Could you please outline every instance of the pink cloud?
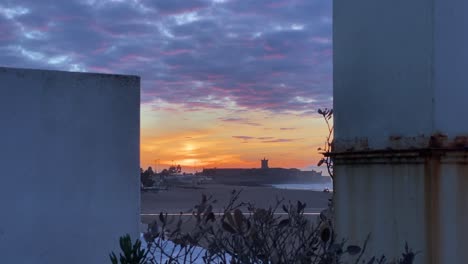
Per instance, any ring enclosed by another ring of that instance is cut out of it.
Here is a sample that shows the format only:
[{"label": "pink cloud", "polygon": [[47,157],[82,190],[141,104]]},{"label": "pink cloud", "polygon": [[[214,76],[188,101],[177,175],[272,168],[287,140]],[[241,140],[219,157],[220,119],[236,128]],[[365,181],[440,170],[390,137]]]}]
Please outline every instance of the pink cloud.
[{"label": "pink cloud", "polygon": [[149,60],[148,58],[137,54],[128,54],[120,58],[120,61],[125,63],[125,62],[129,63],[136,62],[140,62]]},{"label": "pink cloud", "polygon": [[264,44],[264,46],[263,46],[265,50],[270,51],[274,51],[275,49],[269,45],[268,44]]},{"label": "pink cloud", "polygon": [[191,50],[185,49],[175,49],[177,50],[162,51],[161,54],[169,56],[180,55],[180,54],[191,53]]}]

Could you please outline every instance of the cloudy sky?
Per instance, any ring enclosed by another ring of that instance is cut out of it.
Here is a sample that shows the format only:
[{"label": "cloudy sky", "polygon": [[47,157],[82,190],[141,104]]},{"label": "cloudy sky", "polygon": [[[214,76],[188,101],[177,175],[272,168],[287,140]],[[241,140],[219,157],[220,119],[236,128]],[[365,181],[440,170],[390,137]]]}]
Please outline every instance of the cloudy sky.
[{"label": "cloudy sky", "polygon": [[257,167],[264,156],[270,159],[270,167],[287,167],[312,168],[319,158],[316,148],[324,144],[325,125],[315,112],[319,107],[332,107],[332,0],[62,0],[0,0],[0,65],[5,66],[139,75],[142,79],[141,112],[141,160],[144,167],[158,163],[160,168],[172,163],[180,163],[189,171],[196,167]]}]

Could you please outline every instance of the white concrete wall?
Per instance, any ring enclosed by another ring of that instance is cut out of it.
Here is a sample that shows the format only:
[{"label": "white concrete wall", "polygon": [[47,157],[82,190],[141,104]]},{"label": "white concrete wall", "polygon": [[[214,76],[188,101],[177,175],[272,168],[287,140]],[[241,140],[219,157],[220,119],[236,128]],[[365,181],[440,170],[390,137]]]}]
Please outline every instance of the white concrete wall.
[{"label": "white concrete wall", "polygon": [[139,224],[139,112],[140,94],[139,77],[82,73],[0,68],[0,167],[1,171],[0,186],[0,254],[2,263],[32,264],[80,263],[109,263],[108,254],[113,250],[118,250],[118,236],[128,233],[137,237]]}]

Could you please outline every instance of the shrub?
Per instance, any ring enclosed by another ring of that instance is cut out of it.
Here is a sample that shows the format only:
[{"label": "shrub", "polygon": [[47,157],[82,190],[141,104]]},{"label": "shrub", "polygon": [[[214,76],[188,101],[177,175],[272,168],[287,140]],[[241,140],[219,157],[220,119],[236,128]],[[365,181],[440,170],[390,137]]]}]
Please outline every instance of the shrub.
[{"label": "shrub", "polygon": [[127,235],[120,237],[120,247],[123,253],[124,254],[120,254],[120,259],[117,259],[117,256],[113,253],[110,254],[110,257],[112,264],[119,264],[117,263],[126,264],[142,264],[147,263],[146,257],[148,252],[147,250],[141,248],[141,242],[138,238],[133,245],[130,237],[127,233]]},{"label": "shrub", "polygon": [[[212,211],[216,202],[213,198],[203,195],[200,203],[194,207],[192,218],[183,220],[182,215],[174,217],[169,216],[165,213],[161,213],[158,220],[149,225],[144,237],[148,244],[145,254],[145,263],[288,263],[320,264],[351,263],[363,263],[374,264],[393,263],[408,264],[413,263],[415,255],[407,245],[401,259],[393,262],[388,262],[385,256],[372,258],[366,262],[362,259],[369,237],[364,243],[362,247],[357,245],[348,245],[345,240],[337,241],[329,210],[322,211],[315,224],[304,214],[305,204],[300,202],[292,203],[284,203],[280,199],[271,208],[257,208],[252,204],[238,201],[240,192],[234,190],[229,202],[220,213]],[[183,231],[185,225],[194,225],[187,231]],[[279,210],[283,211],[283,215],[274,214]]]}]

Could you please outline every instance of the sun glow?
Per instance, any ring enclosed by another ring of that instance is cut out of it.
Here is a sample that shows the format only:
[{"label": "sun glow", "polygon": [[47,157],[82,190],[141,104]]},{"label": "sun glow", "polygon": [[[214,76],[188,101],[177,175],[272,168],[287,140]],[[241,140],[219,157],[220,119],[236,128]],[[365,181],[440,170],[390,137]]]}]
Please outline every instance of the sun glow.
[{"label": "sun glow", "polygon": [[316,117],[307,118],[307,123],[303,119],[295,118],[295,113],[271,116],[268,112],[242,112],[232,118],[232,113],[225,109],[214,112],[206,110],[186,112],[182,111],[167,111],[161,110],[157,112],[147,111],[148,106],[142,105],[141,163],[142,167],[156,166],[156,161],[159,169],[167,168],[172,165],[181,164],[183,172],[190,172],[201,171],[205,168],[256,168],[260,166],[260,160],[264,157],[269,158],[271,167],[298,168],[308,168],[317,164],[320,156],[316,149],[323,146],[326,133],[326,127],[320,118]]}]

